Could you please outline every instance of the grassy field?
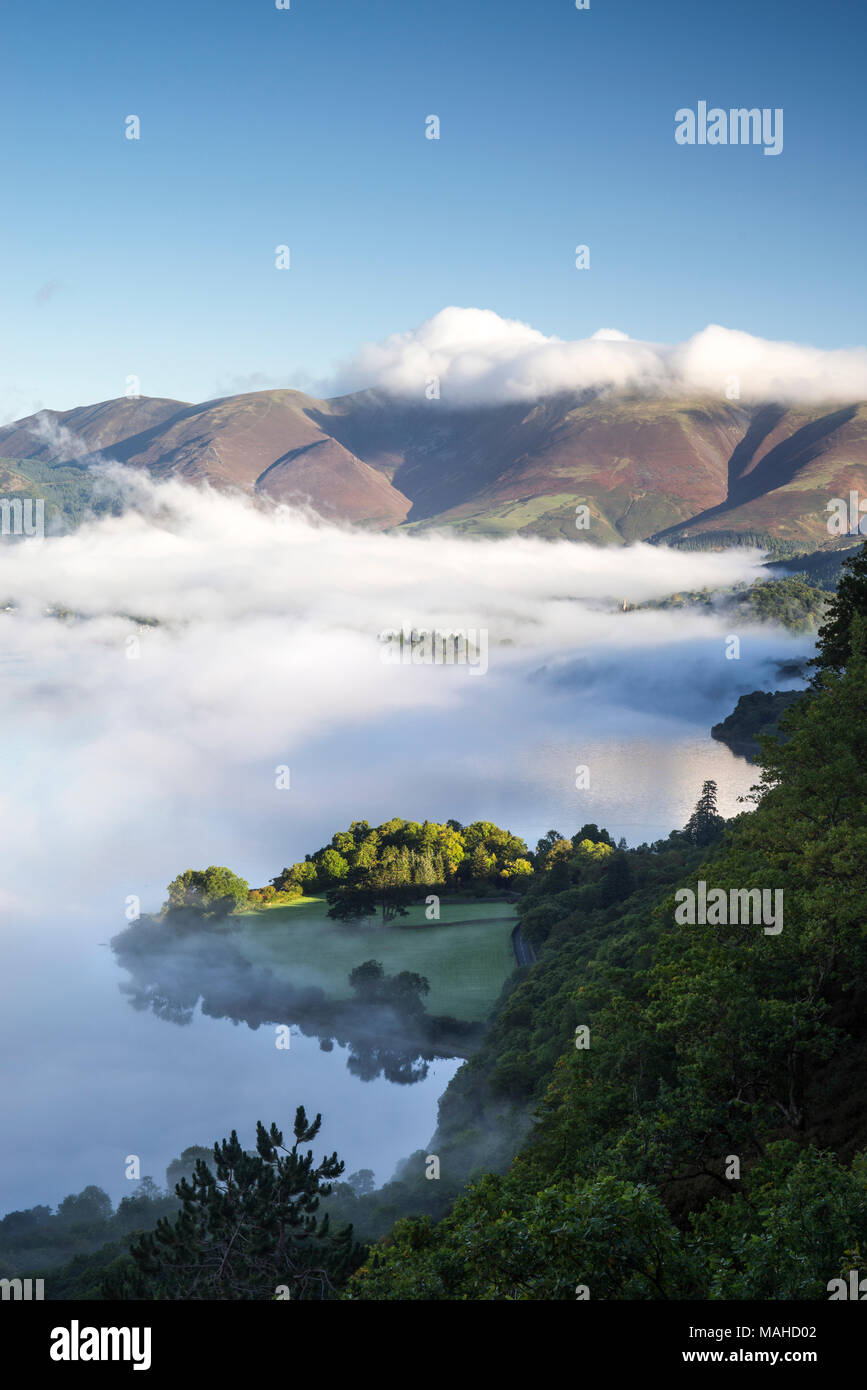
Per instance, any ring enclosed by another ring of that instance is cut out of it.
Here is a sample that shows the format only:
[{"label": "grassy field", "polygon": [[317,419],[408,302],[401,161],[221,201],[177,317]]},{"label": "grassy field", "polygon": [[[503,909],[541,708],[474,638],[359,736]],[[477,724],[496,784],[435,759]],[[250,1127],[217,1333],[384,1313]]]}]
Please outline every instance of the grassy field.
[{"label": "grassy field", "polygon": [[428,1012],[468,1021],[484,1021],[514,965],[510,936],[515,923],[514,905],[504,902],[442,903],[440,923],[426,923],[423,904],[411,908],[401,924],[351,926],[327,919],[325,901],[306,898],[290,905],[239,914],[236,919],[244,927],[235,942],[248,960],[297,985],[319,985],[333,999],[350,997],[349,972],[369,958],[380,961],[388,975],[411,969],[427,978],[432,989],[425,1001]]}]

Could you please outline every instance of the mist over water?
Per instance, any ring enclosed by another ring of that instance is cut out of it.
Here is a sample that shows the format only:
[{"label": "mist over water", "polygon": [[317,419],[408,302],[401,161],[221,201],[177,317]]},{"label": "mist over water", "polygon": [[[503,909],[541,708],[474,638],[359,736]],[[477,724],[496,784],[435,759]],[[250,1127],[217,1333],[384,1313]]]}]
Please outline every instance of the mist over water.
[{"label": "mist over water", "polygon": [[37,939],[30,930],[4,932],[2,944],[4,1051],[13,1060],[4,1083],[4,1122],[1,1153],[3,1211],[57,1200],[94,1182],[117,1201],[137,1185],[123,1178],[126,1155],[139,1154],[142,1172],[164,1184],[166,1165],[192,1142],[209,1145],[236,1127],[244,1144],[255,1144],[255,1120],[276,1121],[288,1134],[299,1102],[324,1114],[315,1152],[337,1149],[350,1172],[370,1166],[384,1182],[407,1151],[428,1141],[435,1123],[437,1098],[460,1063],[456,1060],[430,1062],[426,1079],[411,1086],[395,1086],[382,1077],[361,1083],[347,1068],[347,1048],[321,1052],[318,1041],[293,1029],[290,1050],[276,1050],[273,1027],[252,1028],[196,1013],[187,1028],[133,1009],[117,985],[122,976],[109,950],[92,942],[93,923],[67,918],[55,928],[45,922]]},{"label": "mist over water", "polygon": [[[730,616],[685,610],[619,612],[613,604],[757,577],[757,553],[681,554],[641,545],[611,552],[580,544],[383,536],[322,525],[298,512],[263,512],[242,500],[171,484],[159,486],[127,478],[134,510],[42,544],[0,545],[0,611],[0,705],[4,734],[0,829],[6,871],[0,880],[0,1034],[7,1063],[0,1154],[0,1211],[59,1199],[93,1181],[118,1199],[133,1187],[122,1178],[125,1155],[140,1154],[143,1171],[163,1183],[166,1164],[190,1143],[210,1144],[234,1127],[251,1143],[257,1118],[289,1128],[296,1104],[324,1114],[316,1151],[337,1149],[350,1171],[369,1166],[385,1182],[402,1156],[427,1144],[436,1125],[436,1103],[459,1061],[436,1059],[414,1085],[359,1079],[348,1067],[349,1053],[293,1031],[291,1051],[276,1050],[273,1030],[201,1015],[184,1027],[133,1007],[109,940],[125,928],[125,901],[135,894],[144,913],[160,909],[168,881],[185,868],[224,863],[257,887],[358,819],[490,819],[534,842],[552,826],[567,834],[592,820],[635,845],[683,826],[707,776],[719,781],[721,810],[732,815],[758,774],[709,738],[709,730],[748,689],[785,688],[774,663],[807,653],[808,641],[772,628],[741,630],[741,660],[724,659]],[[489,632],[488,671],[481,677],[465,667],[385,666],[376,637],[406,621],[420,627],[483,628]],[[578,764],[590,767],[590,788],[574,788]],[[279,765],[291,767],[290,790],[274,786]]]}]

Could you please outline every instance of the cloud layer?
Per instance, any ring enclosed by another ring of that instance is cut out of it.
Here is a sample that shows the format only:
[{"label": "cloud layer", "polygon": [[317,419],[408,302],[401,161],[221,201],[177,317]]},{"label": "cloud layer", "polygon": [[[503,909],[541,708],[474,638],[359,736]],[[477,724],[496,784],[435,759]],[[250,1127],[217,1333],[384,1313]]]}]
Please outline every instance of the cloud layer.
[{"label": "cloud layer", "polygon": [[[534,725],[550,733],[544,690],[532,674],[580,656],[579,684],[615,728],[635,729],[635,697],[665,719],[681,695],[704,730],[723,712],[734,678],[756,684],[755,672],[723,658],[727,618],[687,611],[615,613],[613,604],[748,580],[758,574],[758,552],[682,553],[641,544],[611,549],[522,538],[495,541],[372,533],[321,523],[294,509],[264,510],[248,500],[116,468],[107,469],[131,505],[123,515],[91,521],[71,535],[0,546],[0,597],[2,636],[0,716],[10,751],[0,792],[0,832],[22,875],[0,886],[7,907],[39,911],[34,890],[48,843],[68,901],[87,904],[110,865],[130,884],[155,875],[158,893],[180,861],[231,862],[256,874],[281,868],[278,858],[315,848],[311,823],[338,824],[335,793],[351,819],[380,792],[397,814],[411,798],[427,804],[421,768],[442,766],[442,750],[464,743],[463,762],[450,770],[452,815],[470,800],[487,803],[491,757],[480,752],[487,743],[515,753]],[[487,630],[489,671],[473,680],[465,667],[385,665],[378,634],[404,625],[445,630]],[[285,763],[300,779],[289,799],[275,791],[275,768]],[[238,848],[248,831],[262,861]],[[282,837],[297,813],[291,850]],[[685,662],[693,675],[683,696]]]},{"label": "cloud layer", "polygon": [[567,340],[547,336],[526,324],[484,309],[447,307],[415,329],[366,345],[339,372],[330,390],[349,391],[371,387],[399,396],[423,399],[428,383],[436,377],[442,398],[459,405],[531,400],[563,391],[619,391],[674,396],[705,394],[727,399],[815,403],[867,399],[867,347],[825,350],[794,343],[773,341],[712,324],[682,343],[671,345],[633,340],[616,329],[602,329],[586,339]]},{"label": "cloud layer", "polygon": [[[154,482],[145,472],[112,463],[98,469],[103,486],[126,501],[124,514],[87,521],[74,532],[35,543],[0,545],[0,597],[11,596],[22,605],[22,616],[40,614],[47,604],[63,607],[93,620],[125,613],[156,619],[169,630],[190,633],[209,621],[225,628],[272,620],[327,640],[350,632],[364,641],[407,616],[415,622],[490,627],[492,642],[506,640],[534,648],[568,646],[574,635],[574,609],[608,600],[639,602],[679,590],[728,585],[759,575],[759,551],[682,552],[646,544],[607,548],[527,537],[470,540],[447,533],[381,533],[326,523],[296,507],[263,507],[246,496],[193,486],[176,479]],[[609,624],[600,623],[600,641]]]}]

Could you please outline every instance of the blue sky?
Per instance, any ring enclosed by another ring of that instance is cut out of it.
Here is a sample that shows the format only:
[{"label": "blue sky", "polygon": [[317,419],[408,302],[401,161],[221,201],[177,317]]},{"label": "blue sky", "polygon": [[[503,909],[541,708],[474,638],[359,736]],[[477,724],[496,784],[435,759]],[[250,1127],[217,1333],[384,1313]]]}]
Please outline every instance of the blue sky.
[{"label": "blue sky", "polygon": [[[565,338],[585,337],[603,326],[657,341],[679,341],[713,321],[763,336],[838,348],[864,342],[864,19],[840,0],[735,0],[725,5],[598,0],[579,12],[571,0],[295,0],[286,12],[269,0],[154,0],[17,3],[0,21],[7,60],[0,94],[4,253],[0,262],[0,408],[3,418],[119,396],[134,373],[144,393],[194,400],[267,386],[312,387],[365,341],[412,328],[450,303],[488,308]],[[784,108],[784,150],[777,158],[754,147],[681,147],[674,142],[674,112],[703,100],[712,105]],[[573,267],[578,242],[591,246],[590,271]],[[291,270],[275,270],[274,249],[291,246]],[[141,140],[123,138],[130,113],[141,117]],[[441,140],[424,139],[428,114],[441,118]]]}]

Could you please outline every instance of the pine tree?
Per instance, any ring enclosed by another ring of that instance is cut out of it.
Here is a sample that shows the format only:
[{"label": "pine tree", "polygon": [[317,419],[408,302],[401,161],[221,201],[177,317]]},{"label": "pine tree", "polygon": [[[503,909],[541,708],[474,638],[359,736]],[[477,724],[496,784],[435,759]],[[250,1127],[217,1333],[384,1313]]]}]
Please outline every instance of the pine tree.
[{"label": "pine tree", "polygon": [[719,815],[717,808],[717,783],[711,779],[703,783],[701,795],[691,816],[685,827],[685,832],[690,838],[695,846],[703,848],[720,838],[725,822],[723,817]]},{"label": "pine tree", "polygon": [[412,871],[409,848],[404,844],[398,851],[397,869],[398,875],[397,882],[402,885],[411,883],[412,879]]},{"label": "pine tree", "polygon": [[439,882],[430,849],[426,847],[422,852],[414,856],[414,882],[422,886],[429,886]]},{"label": "pine tree", "polygon": [[297,1107],[292,1148],[284,1147],[282,1131],[257,1124],[257,1153],[245,1152],[235,1131],[214,1148],[212,1168],[199,1159],[191,1183],[184,1179],[175,1187],[183,1209],[174,1219],[161,1219],[152,1233],[145,1233],[130,1248],[132,1268],[104,1290],[106,1297],[223,1301],[275,1299],[278,1289],[287,1288],[289,1299],[307,1301],[333,1298],[361,1260],[364,1251],[353,1241],[351,1225],[331,1234],[328,1217],[316,1218],[321,1198],[332,1193],[331,1181],[345,1170],[335,1152],[315,1166],[312,1151],[299,1153],[299,1145],[311,1143],[321,1127],[321,1115],[309,1124],[303,1107]]},{"label": "pine tree", "polygon": [[493,856],[489,854],[482,843],[476,846],[472,853],[470,862],[471,866],[471,877],[475,880],[481,880],[489,877],[493,870],[495,861]]}]

